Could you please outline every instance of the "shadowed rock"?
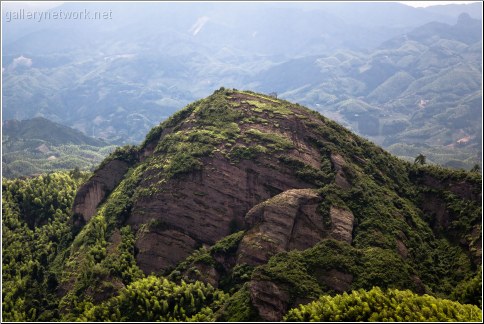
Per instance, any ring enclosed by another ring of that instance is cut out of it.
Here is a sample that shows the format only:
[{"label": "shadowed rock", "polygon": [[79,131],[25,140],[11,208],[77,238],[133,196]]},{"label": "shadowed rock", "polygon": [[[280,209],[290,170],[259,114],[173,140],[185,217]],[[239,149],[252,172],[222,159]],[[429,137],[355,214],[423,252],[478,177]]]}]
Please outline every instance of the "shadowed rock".
[{"label": "shadowed rock", "polygon": [[94,174],[78,191],[74,200],[73,207],[73,212],[82,215],[83,220],[87,223],[95,213],[100,202],[104,200],[107,195],[117,186],[124,176],[129,167],[127,163],[119,160],[112,160]]}]

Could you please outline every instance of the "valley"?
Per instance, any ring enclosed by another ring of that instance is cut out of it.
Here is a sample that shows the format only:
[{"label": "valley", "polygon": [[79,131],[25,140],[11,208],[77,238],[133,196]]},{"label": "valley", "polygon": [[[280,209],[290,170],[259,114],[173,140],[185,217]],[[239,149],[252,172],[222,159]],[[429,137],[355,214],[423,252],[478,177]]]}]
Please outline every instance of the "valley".
[{"label": "valley", "polygon": [[[149,5],[143,10],[116,4],[107,6],[96,4],[93,9],[114,11],[113,19],[106,22],[47,21],[40,25],[30,25],[17,20],[9,23],[19,31],[6,36],[4,44],[4,86],[3,119],[26,119],[40,116],[77,129],[92,137],[99,137],[115,145],[138,144],[149,129],[190,102],[206,96],[221,86],[248,89],[265,93],[276,92],[282,98],[300,103],[335,119],[344,126],[408,160],[415,158],[415,152],[424,153],[430,163],[469,170],[475,164],[481,165],[482,145],[481,129],[482,119],[482,20],[480,4],[447,7],[449,13],[444,14],[435,9],[417,9],[394,3],[386,5],[366,3],[357,6],[375,20],[367,20],[354,16],[352,4],[240,4],[230,3],[218,7],[205,3],[195,5],[188,11],[180,4],[173,3],[165,6]],[[62,10],[80,10],[78,3],[65,3]],[[296,22],[286,34],[280,32],[286,21]],[[42,33],[39,26],[50,30],[48,34]],[[52,42],[54,36],[64,42]],[[463,138],[470,138],[465,142],[457,142]],[[90,44],[88,50],[81,44]]]}]

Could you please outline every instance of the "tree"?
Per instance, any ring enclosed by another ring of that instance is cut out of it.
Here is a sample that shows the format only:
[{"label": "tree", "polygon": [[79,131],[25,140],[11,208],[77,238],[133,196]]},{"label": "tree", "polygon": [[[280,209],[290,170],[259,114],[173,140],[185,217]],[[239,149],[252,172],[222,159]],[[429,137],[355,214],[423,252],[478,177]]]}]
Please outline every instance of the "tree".
[{"label": "tree", "polygon": [[479,164],[475,164],[471,169],[470,172],[472,172],[479,173],[480,171],[480,166]]},{"label": "tree", "polygon": [[79,179],[82,175],[80,171],[79,167],[76,166],[71,172],[70,170],[70,176],[75,179]]},{"label": "tree", "polygon": [[315,321],[331,322],[336,321],[347,321],[351,322],[366,321],[405,321],[409,322],[462,321],[482,321],[481,311],[477,306],[468,304],[464,305],[457,302],[426,295],[419,295],[407,290],[403,291],[394,289],[382,290],[376,286],[368,291],[362,289],[333,296],[324,295],[314,302],[291,309],[284,317],[284,321],[302,321],[306,322]]},{"label": "tree", "polygon": [[426,156],[420,153],[415,159],[414,162],[414,164],[425,165],[426,163]]}]

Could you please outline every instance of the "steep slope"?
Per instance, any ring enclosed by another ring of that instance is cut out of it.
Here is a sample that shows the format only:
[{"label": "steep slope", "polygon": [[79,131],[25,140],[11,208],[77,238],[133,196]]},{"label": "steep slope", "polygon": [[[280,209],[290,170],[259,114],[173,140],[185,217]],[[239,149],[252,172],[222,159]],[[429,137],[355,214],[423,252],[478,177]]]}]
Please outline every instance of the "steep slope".
[{"label": "steep slope", "polygon": [[[204,319],[235,320],[280,320],[289,309],[323,295],[376,286],[411,290],[478,304],[479,291],[465,288],[475,284],[481,265],[481,179],[479,174],[452,171],[434,167],[418,166],[402,161],[315,112],[301,106],[265,95],[221,88],[208,98],[192,103],[150,132],[141,146],[120,148],[104,161],[92,177],[79,190],[74,200],[73,231],[77,234],[66,254],[58,291],[65,319],[88,318],[105,318],[99,313],[116,305],[115,297],[122,288],[149,274],[167,276],[174,282],[203,281],[229,294]],[[101,308],[91,309],[90,299]]]},{"label": "steep slope", "polygon": [[40,116],[29,120],[5,120],[2,124],[2,144],[3,148],[2,159],[4,176],[11,177],[25,176],[58,170],[79,168],[85,169],[99,164],[114,147],[106,142],[88,136],[77,130],[51,121]]}]

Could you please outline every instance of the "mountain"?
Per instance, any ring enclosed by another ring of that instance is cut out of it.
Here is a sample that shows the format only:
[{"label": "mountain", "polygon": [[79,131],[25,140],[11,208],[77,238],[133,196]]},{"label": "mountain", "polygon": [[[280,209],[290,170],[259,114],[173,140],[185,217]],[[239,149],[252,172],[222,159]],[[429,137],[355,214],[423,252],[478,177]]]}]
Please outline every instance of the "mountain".
[{"label": "mountain", "polygon": [[[45,211],[56,196],[43,192],[37,203],[28,189],[22,189],[19,180],[6,183],[6,231],[3,237],[5,270],[4,312],[11,318],[38,320],[125,321],[183,320],[206,321],[303,320],[315,316],[328,316],[317,303],[327,303],[329,296],[355,291],[330,300],[335,309],[341,307],[344,319],[369,318],[365,306],[374,309],[373,319],[401,316],[420,320],[455,319],[480,321],[480,310],[475,305],[481,308],[482,210],[482,182],[480,174],[409,163],[400,159],[316,112],[294,103],[259,93],[221,88],[208,97],[190,104],[150,131],[141,145],[121,147],[104,160],[88,180],[78,181],[54,176],[80,189],[62,204],[56,217]],[[50,254],[40,256],[27,248],[19,249],[15,236],[31,237],[32,227],[40,238],[51,236]],[[404,301],[413,311],[396,309],[392,299]],[[32,212],[38,210],[42,218],[24,226]],[[362,309],[345,314],[348,302]],[[56,183],[60,182],[43,178],[29,181]],[[388,313],[377,311],[385,303]]]},{"label": "mountain", "polygon": [[102,140],[92,138],[75,129],[53,122],[41,117],[25,120],[4,120],[2,127],[2,162],[3,176],[8,177],[25,176],[58,170],[79,168],[86,169],[98,164],[115,148]]},{"label": "mountain", "polygon": [[[408,159],[417,151],[428,156],[429,162],[468,169],[481,161],[482,41],[482,3],[424,8],[414,8],[397,3],[337,2],[295,3],[110,3],[77,4],[68,2],[50,11],[107,13],[110,19],[68,20],[45,19],[41,22],[25,19],[3,20],[3,116],[7,119],[25,119],[40,115],[116,144],[138,144],[151,128],[190,102],[206,96],[222,85],[237,88],[249,88],[262,92],[278,92],[280,97],[303,104],[335,119],[359,134]],[[427,107],[425,113],[421,108],[420,102]],[[467,142],[457,142],[469,137]]]},{"label": "mountain", "polygon": [[419,152],[426,154],[431,162],[449,166],[470,169],[475,163],[481,163],[482,141],[482,92],[481,88],[482,70],[482,40],[481,21],[473,19],[468,14],[461,14],[454,25],[434,22],[423,25],[409,32],[382,43],[379,48],[369,53],[338,51],[331,55],[299,59],[276,66],[259,74],[260,84],[268,84],[257,89],[264,91],[276,91],[283,97],[309,106],[335,119],[352,130],[383,146],[393,153],[410,160]]},{"label": "mountain", "polygon": [[455,15],[459,15],[463,13],[469,14],[473,18],[482,20],[482,6],[479,2],[475,2],[467,5],[458,4],[438,5],[426,7],[426,8],[422,10],[436,14],[450,16]]},{"label": "mountain", "polygon": [[53,122],[41,117],[25,120],[5,120],[2,125],[3,129],[3,136],[13,140],[18,139],[28,140],[35,139],[48,142],[53,145],[72,144],[98,146],[105,146],[107,142],[87,136],[79,131],[63,125]]}]

